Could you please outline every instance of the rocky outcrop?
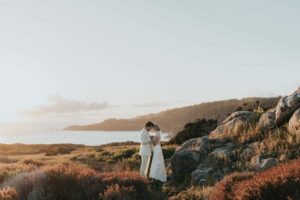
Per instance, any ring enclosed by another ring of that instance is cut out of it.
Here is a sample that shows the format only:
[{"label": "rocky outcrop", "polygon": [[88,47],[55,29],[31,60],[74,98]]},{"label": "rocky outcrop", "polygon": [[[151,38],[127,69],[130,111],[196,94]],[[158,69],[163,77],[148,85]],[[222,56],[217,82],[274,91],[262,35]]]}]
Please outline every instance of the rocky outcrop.
[{"label": "rocky outcrop", "polygon": [[[255,119],[256,115],[252,112],[246,111],[239,111],[233,113],[228,117],[214,130],[207,136],[192,139],[188,140],[178,147],[170,160],[170,166],[173,178],[178,181],[182,180],[186,175],[190,175],[192,183],[199,185],[203,185],[220,180],[229,172],[233,172],[241,167],[245,167],[251,170],[262,170],[273,166],[277,163],[275,158],[271,158],[267,155],[261,156],[267,148],[264,141],[259,142],[252,141],[259,138],[260,131],[248,137],[247,139],[247,135],[242,135],[242,137],[238,137],[242,127],[247,125]],[[276,127],[280,123],[290,119],[289,125],[292,131],[299,133],[300,127],[300,89],[290,96],[282,98],[275,109],[262,115],[258,123],[259,130],[270,130]],[[287,158],[282,156],[278,161],[283,163]],[[246,142],[253,142],[249,144]]]},{"label": "rocky outcrop", "polygon": [[261,169],[266,169],[271,167],[275,165],[276,165],[276,159],[274,158],[267,158],[269,159],[264,159],[262,160]]},{"label": "rocky outcrop", "polygon": [[209,167],[207,168],[205,168],[197,169],[191,173],[191,179],[193,184],[202,185],[206,184],[208,178],[213,172],[214,171],[213,168]]},{"label": "rocky outcrop", "polygon": [[[199,167],[200,163],[205,160],[209,157],[214,160],[222,159],[226,159],[232,156],[231,151],[233,147],[232,143],[226,144],[227,140],[217,139],[211,139],[205,136],[199,138],[195,138],[188,140],[183,144],[177,148],[174,154],[171,159],[170,164],[173,173],[172,176],[177,180],[179,180],[188,173],[197,170],[192,176],[194,181],[198,183],[204,177],[198,173],[206,171],[210,168],[210,163],[203,165]],[[213,175],[216,171],[215,169]],[[195,174],[197,174],[194,178]]]},{"label": "rocky outcrop", "polygon": [[[286,162],[290,157],[286,154],[281,154],[287,152],[277,149],[282,147],[276,146],[278,141],[285,140],[282,138],[273,140],[272,135],[282,123],[289,122],[289,127],[292,132],[300,134],[300,88],[289,96],[281,98],[275,109],[265,113],[260,118],[257,125],[259,130],[266,130],[265,132],[257,131],[256,126],[252,126],[248,129],[249,125],[256,123],[256,114],[248,111],[239,111],[233,113],[220,124],[208,135],[203,137],[195,138],[186,141],[179,147],[176,150],[170,161],[170,177],[181,181],[183,177],[190,176],[192,183],[199,185],[203,185],[212,184],[222,179],[226,175],[241,170],[245,170],[255,171],[269,168],[277,164],[277,162]],[[275,147],[274,151],[279,151],[274,153],[270,153],[270,147]],[[275,145],[269,145],[271,140]],[[283,128],[283,134],[287,130]],[[244,125],[247,128],[243,129]]]},{"label": "rocky outcrop", "polygon": [[298,108],[300,108],[300,88],[292,94],[288,96],[282,97],[279,101],[276,107],[276,125],[279,126],[288,121],[289,119]]},{"label": "rocky outcrop", "polygon": [[233,113],[218,126],[215,130],[210,133],[210,135],[215,136],[213,135],[218,135],[232,133],[237,133],[239,130],[239,128],[247,123],[253,115],[253,113],[248,111],[238,111]]},{"label": "rocky outcrop", "polygon": [[206,167],[202,168],[199,168],[195,170],[191,173],[191,180],[193,184],[198,185],[204,185],[208,183],[208,180],[219,180],[223,177],[222,173],[218,170],[215,169],[211,167]]},{"label": "rocky outcrop", "polygon": [[289,122],[289,127],[292,132],[296,134],[300,134],[300,107],[299,109],[295,111],[295,112],[291,118]]},{"label": "rocky outcrop", "polygon": [[263,159],[263,156],[259,155],[255,156],[251,159],[250,165],[252,169],[256,170],[260,170],[269,168],[275,165],[276,165],[276,159],[272,158]]},{"label": "rocky outcrop", "polygon": [[242,152],[240,156],[242,159],[246,160],[250,160],[253,156],[257,155],[260,148],[260,143],[258,142],[254,142],[252,143],[247,145],[247,146]]},{"label": "rocky outcrop", "polygon": [[258,126],[259,130],[268,130],[272,129],[276,127],[276,118],[275,114],[276,110],[275,109],[269,112],[267,112],[263,114],[262,115],[259,121]]},{"label": "rocky outcrop", "polygon": [[173,174],[174,178],[179,181],[180,180],[188,173],[194,171],[197,167],[201,159],[199,153],[195,151],[183,150],[178,152],[177,152],[172,156],[171,161],[171,167]]},{"label": "rocky outcrop", "polygon": [[195,138],[188,140],[175,150],[177,151],[175,152],[179,152],[184,150],[195,151],[199,152],[201,154],[206,154],[208,150],[209,146],[209,141],[208,137],[207,137],[203,136],[205,137]]},{"label": "rocky outcrop", "polygon": [[166,168],[170,168],[170,164],[171,160],[170,158],[166,159],[165,158],[164,163]]},{"label": "rocky outcrop", "polygon": [[218,159],[229,160],[232,156],[233,155],[232,150],[234,146],[234,144],[232,143],[228,143],[226,146],[214,149],[209,155],[210,157],[214,157]]}]

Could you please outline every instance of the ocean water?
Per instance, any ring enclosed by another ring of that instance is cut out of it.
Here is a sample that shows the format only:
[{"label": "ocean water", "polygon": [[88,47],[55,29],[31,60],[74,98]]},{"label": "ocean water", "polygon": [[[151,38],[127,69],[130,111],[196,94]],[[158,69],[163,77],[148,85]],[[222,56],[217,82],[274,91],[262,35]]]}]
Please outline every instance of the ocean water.
[{"label": "ocean water", "polygon": [[[0,133],[0,143],[11,144],[17,143],[30,144],[49,144],[66,143],[81,144],[93,146],[94,145],[98,145],[105,144],[113,142],[122,142],[129,141],[140,142],[140,131],[72,131],[55,130],[47,131],[35,132],[23,134],[10,134]],[[166,133],[162,133],[162,141],[167,141],[168,139]]]}]

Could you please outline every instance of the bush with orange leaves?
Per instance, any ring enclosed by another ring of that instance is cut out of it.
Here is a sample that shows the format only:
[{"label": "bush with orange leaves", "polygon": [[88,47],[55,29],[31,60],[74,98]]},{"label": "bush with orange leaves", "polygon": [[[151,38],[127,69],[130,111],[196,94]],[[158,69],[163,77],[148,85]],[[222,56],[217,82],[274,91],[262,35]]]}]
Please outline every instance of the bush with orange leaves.
[{"label": "bush with orange leaves", "polygon": [[235,173],[230,175],[226,177],[219,183],[215,187],[211,195],[210,196],[210,200],[296,200],[300,199],[300,158],[289,163],[281,164],[275,167],[271,168],[267,170],[254,173]]},{"label": "bush with orange leaves", "polygon": [[99,198],[102,199],[137,199],[136,191],[134,187],[132,186],[128,187],[122,186],[121,188],[118,184],[114,184],[116,185],[107,186],[106,190],[102,193],[99,194]]},{"label": "bush with orange leaves", "polygon": [[3,183],[0,192],[1,200],[41,199],[45,200],[62,199],[70,200],[95,199],[107,199],[105,200],[115,199],[119,197],[127,197],[124,199],[150,199],[150,190],[148,186],[148,182],[137,173],[131,172],[100,173],[89,168],[84,165],[76,163],[65,163],[52,166],[45,166],[29,172],[25,172],[15,175]]},{"label": "bush with orange leaves", "polygon": [[6,188],[0,191],[0,199],[3,200],[18,200],[18,195],[17,191],[13,188],[7,187],[9,188]]}]

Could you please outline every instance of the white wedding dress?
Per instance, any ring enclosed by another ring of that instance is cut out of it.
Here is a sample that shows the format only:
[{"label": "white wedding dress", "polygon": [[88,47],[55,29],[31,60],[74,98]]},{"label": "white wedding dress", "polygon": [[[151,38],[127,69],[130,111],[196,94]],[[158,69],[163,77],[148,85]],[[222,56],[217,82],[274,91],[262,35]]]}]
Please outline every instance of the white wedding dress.
[{"label": "white wedding dress", "polygon": [[153,148],[153,156],[150,171],[149,177],[154,179],[159,180],[163,182],[166,182],[166,172],[162,150],[160,143],[161,137],[160,138],[160,133],[156,132],[153,136],[158,138],[157,143]]}]

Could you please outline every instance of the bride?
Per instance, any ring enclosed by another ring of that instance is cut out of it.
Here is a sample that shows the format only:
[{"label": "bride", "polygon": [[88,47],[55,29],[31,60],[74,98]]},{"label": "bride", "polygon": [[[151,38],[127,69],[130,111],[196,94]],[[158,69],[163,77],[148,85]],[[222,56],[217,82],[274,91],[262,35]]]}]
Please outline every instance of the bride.
[{"label": "bride", "polygon": [[160,143],[161,139],[160,131],[160,127],[158,125],[154,125],[153,128],[153,129],[155,132],[152,142],[153,144],[153,156],[150,171],[149,177],[154,179],[159,180],[163,182],[166,182],[166,172],[162,150]]}]

